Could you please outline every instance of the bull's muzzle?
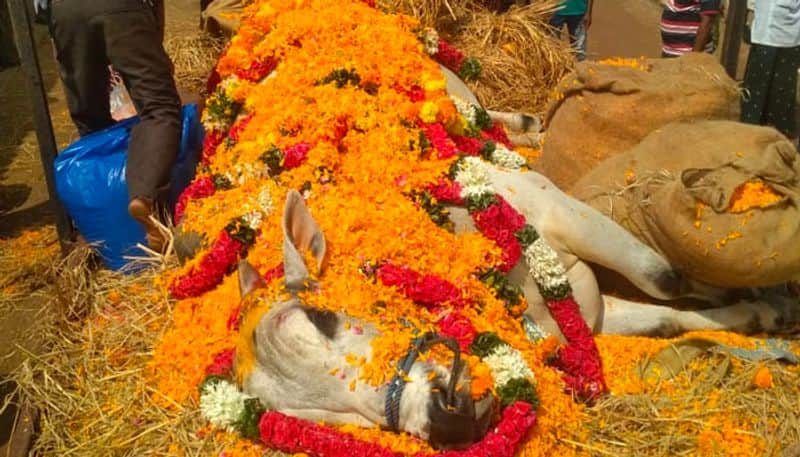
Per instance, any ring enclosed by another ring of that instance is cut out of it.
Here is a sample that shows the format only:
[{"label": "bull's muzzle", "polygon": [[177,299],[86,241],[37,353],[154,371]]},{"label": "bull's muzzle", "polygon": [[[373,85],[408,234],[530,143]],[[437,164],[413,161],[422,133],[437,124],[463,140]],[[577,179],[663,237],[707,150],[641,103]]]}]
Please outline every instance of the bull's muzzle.
[{"label": "bull's muzzle", "polygon": [[429,407],[430,427],[430,444],[437,449],[458,449],[466,447],[482,439],[490,426],[494,411],[494,401],[491,394],[475,403],[468,392],[456,394],[454,405],[448,405],[447,396],[443,389],[432,392],[432,401]]}]

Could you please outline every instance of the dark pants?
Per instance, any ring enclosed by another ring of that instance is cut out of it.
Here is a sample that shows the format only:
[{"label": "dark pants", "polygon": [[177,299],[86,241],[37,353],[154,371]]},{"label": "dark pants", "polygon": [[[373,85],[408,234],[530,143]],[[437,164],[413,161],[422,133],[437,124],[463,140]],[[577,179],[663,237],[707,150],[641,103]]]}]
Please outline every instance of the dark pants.
[{"label": "dark pants", "polygon": [[154,201],[161,200],[169,187],[170,172],[179,146],[181,123],[181,105],[172,73],[172,64],[162,45],[164,17],[162,1],[156,1],[153,7],[140,0],[53,0],[50,26],[71,116],[82,136],[114,124],[109,111],[109,63],[120,73],[135,105],[141,120],[132,130],[129,144],[126,174],[130,199],[141,197]]},{"label": "dark pants", "polygon": [[797,138],[798,134],[795,115],[798,72],[800,65],[800,47],[782,48],[753,44],[749,53],[743,86],[745,90],[742,102],[741,117],[742,122],[754,124],[771,125],[790,138]]},{"label": "dark pants", "polygon": [[554,30],[555,35],[559,36],[564,25],[566,24],[569,35],[571,45],[578,61],[582,61],[586,59],[586,31],[583,25],[584,19],[584,15],[568,15],[552,14],[549,24]]}]

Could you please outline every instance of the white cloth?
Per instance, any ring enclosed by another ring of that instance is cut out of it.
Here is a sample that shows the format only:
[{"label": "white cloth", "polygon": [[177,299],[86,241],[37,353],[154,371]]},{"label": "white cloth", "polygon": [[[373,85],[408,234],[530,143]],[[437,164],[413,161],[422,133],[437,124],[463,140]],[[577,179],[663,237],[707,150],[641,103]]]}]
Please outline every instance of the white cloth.
[{"label": "white cloth", "polygon": [[751,34],[752,43],[783,48],[800,46],[800,0],[755,0],[754,17]]}]

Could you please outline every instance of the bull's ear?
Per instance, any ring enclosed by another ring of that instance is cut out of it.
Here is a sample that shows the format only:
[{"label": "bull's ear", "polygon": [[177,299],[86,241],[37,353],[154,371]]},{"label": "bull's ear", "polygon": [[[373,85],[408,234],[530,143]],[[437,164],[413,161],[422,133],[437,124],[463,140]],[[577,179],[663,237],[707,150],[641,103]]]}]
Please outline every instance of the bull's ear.
[{"label": "bull's ear", "polygon": [[258,271],[249,263],[245,260],[241,260],[238,265],[238,273],[240,297],[243,298],[256,289],[266,286],[266,282]]},{"label": "bull's ear", "polygon": [[285,282],[289,290],[301,290],[306,287],[306,283],[309,277],[309,272],[302,255],[303,251],[310,250],[314,256],[317,263],[317,270],[321,269],[326,250],[326,243],[323,235],[317,223],[312,217],[305,204],[303,197],[296,190],[291,190],[287,196],[284,211],[283,222],[284,240],[283,245]]}]

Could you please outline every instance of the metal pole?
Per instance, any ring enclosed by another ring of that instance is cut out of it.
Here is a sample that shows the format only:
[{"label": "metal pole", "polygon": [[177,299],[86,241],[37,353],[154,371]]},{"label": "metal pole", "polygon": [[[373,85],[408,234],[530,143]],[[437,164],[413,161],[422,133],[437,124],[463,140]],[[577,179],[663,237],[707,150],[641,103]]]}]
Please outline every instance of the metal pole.
[{"label": "metal pole", "polygon": [[721,62],[729,76],[735,80],[738,68],[738,60],[746,22],[747,12],[747,0],[729,0],[725,31],[722,44]]},{"label": "metal pole", "polygon": [[56,218],[56,225],[62,252],[66,252],[68,241],[72,232],[71,222],[57,196],[55,186],[54,163],[57,153],[57,146],[53,130],[47,99],[47,95],[42,78],[30,18],[30,13],[27,5],[31,0],[9,0],[9,7],[21,66],[28,82],[28,89],[32,102],[36,134],[49,195],[51,208]]}]

